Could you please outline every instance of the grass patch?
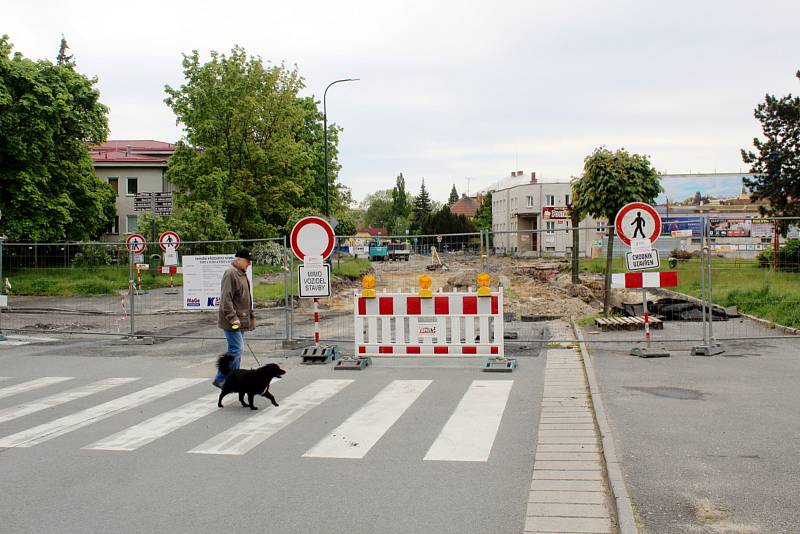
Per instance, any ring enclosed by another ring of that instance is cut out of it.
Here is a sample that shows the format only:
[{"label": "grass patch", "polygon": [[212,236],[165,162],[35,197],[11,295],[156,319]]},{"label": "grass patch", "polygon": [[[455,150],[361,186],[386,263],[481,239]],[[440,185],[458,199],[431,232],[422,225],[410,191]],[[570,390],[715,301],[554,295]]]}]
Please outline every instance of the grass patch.
[{"label": "grass patch", "polygon": [[[735,306],[742,312],[786,326],[800,327],[800,273],[778,272],[759,267],[757,261],[753,260],[715,257],[712,261],[712,284],[714,303],[724,306]],[[701,276],[699,259],[679,261],[675,270],[678,272],[678,286],[673,290],[694,297],[701,297]],[[581,268],[591,272],[605,273],[605,258],[581,260]],[[624,258],[614,258],[613,272],[625,272]],[[665,263],[660,270],[672,270]],[[578,323],[583,326],[582,320]]]},{"label": "grass patch", "polygon": [[[17,295],[46,296],[87,296],[115,294],[128,289],[129,271],[127,266],[105,266],[93,268],[46,268],[14,270],[8,277],[12,287],[10,293]],[[154,275],[145,271],[141,277],[143,290],[169,286],[169,276],[160,274]],[[179,286],[182,282],[182,275],[173,275],[174,284]]]},{"label": "grass patch", "polygon": [[333,274],[336,276],[347,278],[351,280],[360,280],[362,276],[368,273],[372,268],[369,260],[365,259],[361,259],[352,258],[340,262],[333,261]]}]

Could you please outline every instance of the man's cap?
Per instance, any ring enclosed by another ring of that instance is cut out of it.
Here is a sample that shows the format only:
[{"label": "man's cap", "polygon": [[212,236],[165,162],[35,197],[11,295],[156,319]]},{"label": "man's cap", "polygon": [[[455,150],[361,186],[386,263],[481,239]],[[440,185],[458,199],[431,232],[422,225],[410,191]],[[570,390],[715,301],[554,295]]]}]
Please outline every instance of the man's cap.
[{"label": "man's cap", "polygon": [[247,260],[252,262],[252,257],[249,249],[242,249],[237,252],[236,253],[234,257],[247,259]]}]

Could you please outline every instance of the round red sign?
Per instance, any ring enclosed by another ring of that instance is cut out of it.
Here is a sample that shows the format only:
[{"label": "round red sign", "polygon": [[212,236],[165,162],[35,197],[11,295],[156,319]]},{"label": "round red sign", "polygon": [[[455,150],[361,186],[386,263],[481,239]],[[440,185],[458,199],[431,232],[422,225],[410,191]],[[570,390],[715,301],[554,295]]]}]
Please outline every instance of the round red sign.
[{"label": "round red sign", "polygon": [[332,253],[335,242],[335,236],[334,231],[330,224],[323,218],[315,216],[311,216],[300,219],[294,226],[290,235],[290,245],[293,252],[299,260],[304,260],[306,256],[326,258]]},{"label": "round red sign", "polygon": [[618,213],[615,220],[615,229],[617,234],[625,244],[630,245],[632,240],[639,239],[646,239],[653,243],[657,240],[661,233],[662,222],[660,216],[654,207],[648,204],[640,202],[633,202],[625,205]]}]

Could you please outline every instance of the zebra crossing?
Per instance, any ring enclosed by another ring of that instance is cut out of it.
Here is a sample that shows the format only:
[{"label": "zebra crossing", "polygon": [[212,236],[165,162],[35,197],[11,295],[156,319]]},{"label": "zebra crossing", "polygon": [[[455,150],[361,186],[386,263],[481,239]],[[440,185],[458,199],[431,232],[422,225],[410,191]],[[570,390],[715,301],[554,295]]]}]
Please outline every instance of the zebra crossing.
[{"label": "zebra crossing", "polygon": [[[161,413],[81,447],[81,450],[131,452],[151,444],[218,411],[217,392],[205,394],[175,407],[170,401],[171,395],[208,382],[206,378],[173,378],[10,434],[4,431],[4,424],[13,421],[18,424],[33,413],[41,417],[51,408],[68,408],[68,403],[139,382],[139,377],[118,377],[99,380],[0,409],[0,448],[30,448],[79,430],[92,424],[158,401],[158,407],[167,407]],[[415,403],[422,403],[423,393],[436,389],[438,380],[398,380],[375,386],[376,393],[361,405],[347,408],[332,431],[324,430],[317,443],[300,455],[305,458],[362,460],[372,449],[380,446],[380,441]],[[446,462],[488,462],[511,392],[514,380],[474,380],[459,391],[460,400],[422,460]],[[280,407],[268,406],[188,449],[186,453],[202,455],[242,456],[260,446],[273,435],[293,424],[302,424],[302,417],[350,388],[356,380],[320,378],[279,399]],[[0,399],[35,391],[40,394],[43,389],[64,386],[76,377],[43,377],[0,387]]]}]

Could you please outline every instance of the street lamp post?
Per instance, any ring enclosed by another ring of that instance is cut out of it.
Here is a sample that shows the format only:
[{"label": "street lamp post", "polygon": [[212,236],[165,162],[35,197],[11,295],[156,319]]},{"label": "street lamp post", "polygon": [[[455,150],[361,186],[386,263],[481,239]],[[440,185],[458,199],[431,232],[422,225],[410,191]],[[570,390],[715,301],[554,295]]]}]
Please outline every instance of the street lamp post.
[{"label": "street lamp post", "polygon": [[343,82],[358,81],[359,79],[348,78],[346,79],[342,79],[331,82],[325,89],[323,97],[323,114],[324,128],[323,133],[324,155],[324,181],[325,203],[325,214],[326,218],[330,216],[329,201],[328,157],[327,154],[328,150],[327,139],[327,122],[326,99],[326,95],[328,90],[332,85]]}]

